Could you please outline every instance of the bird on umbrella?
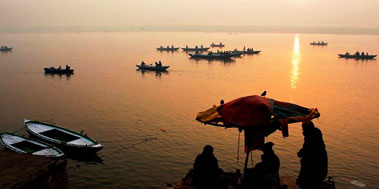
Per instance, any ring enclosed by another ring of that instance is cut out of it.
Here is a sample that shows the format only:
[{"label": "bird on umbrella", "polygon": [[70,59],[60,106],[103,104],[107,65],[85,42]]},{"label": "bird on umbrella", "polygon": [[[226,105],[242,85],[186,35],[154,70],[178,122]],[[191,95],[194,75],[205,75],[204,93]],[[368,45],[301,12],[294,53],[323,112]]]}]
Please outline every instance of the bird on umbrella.
[{"label": "bird on umbrella", "polygon": [[265,91],[260,95],[264,97],[265,97],[267,93],[267,91]]}]

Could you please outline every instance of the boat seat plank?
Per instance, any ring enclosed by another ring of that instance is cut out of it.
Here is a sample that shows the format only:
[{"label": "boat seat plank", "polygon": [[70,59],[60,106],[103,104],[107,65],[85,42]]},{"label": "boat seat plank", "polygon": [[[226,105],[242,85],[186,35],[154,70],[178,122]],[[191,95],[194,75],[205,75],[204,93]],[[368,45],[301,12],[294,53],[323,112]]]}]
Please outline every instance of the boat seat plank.
[{"label": "boat seat plank", "polygon": [[44,149],[34,152],[33,155],[40,155],[44,156],[49,155],[51,156],[52,154],[55,155],[59,155],[59,152],[55,150],[52,148],[44,148]]},{"label": "boat seat plank", "polygon": [[44,125],[36,123],[28,123],[28,125],[29,129],[36,133],[40,133],[54,129],[55,128],[50,127],[46,127],[46,125]]},{"label": "boat seat plank", "polygon": [[83,138],[79,138],[79,139],[68,142],[67,143],[67,144],[80,145],[87,145],[89,146],[94,144],[93,142],[87,139]]},{"label": "boat seat plank", "polygon": [[20,138],[22,137],[17,137],[10,135],[4,135],[2,140],[7,144],[10,145],[24,141],[26,139]]}]

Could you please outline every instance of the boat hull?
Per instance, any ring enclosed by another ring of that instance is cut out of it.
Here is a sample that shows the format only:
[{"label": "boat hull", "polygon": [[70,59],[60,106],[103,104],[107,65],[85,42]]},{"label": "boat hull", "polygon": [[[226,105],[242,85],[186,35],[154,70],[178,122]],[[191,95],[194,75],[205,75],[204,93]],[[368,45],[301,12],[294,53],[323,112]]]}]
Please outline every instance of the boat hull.
[{"label": "boat hull", "polygon": [[182,48],[183,51],[207,51],[211,48]]},{"label": "boat hull", "polygon": [[100,151],[103,147],[101,144],[85,135],[83,135],[74,131],[53,125],[36,121],[24,120],[24,124],[27,131],[32,137],[42,140],[59,147],[59,148],[64,150],[71,151],[86,153],[94,153]]},{"label": "boat hull", "polygon": [[205,54],[190,54],[188,55],[192,58],[207,59],[230,59],[232,57],[236,55],[232,54],[211,54],[213,55]]},{"label": "boat hull", "polygon": [[378,55],[363,55],[365,56],[358,55],[360,56],[354,55],[338,54],[340,58],[353,59],[373,59]]},{"label": "boat hull", "polygon": [[47,68],[44,68],[45,73],[54,74],[73,74],[74,70],[72,69],[67,70],[65,69],[48,68]]},{"label": "boat hull", "polygon": [[0,51],[7,52],[5,51],[10,51],[14,48],[0,48]]},{"label": "boat hull", "polygon": [[8,133],[1,133],[0,136],[0,142],[3,146],[12,151],[19,153],[24,153],[34,155],[49,157],[54,158],[60,158],[65,156],[65,155],[62,151],[57,148],[53,146],[40,141]]},{"label": "boat hull", "polygon": [[179,47],[177,48],[156,48],[157,50],[162,51],[176,51],[180,48]]},{"label": "boat hull", "polygon": [[136,65],[139,69],[144,70],[148,70],[159,71],[163,71],[167,70],[170,66],[156,66],[144,65],[146,66],[140,65]]}]

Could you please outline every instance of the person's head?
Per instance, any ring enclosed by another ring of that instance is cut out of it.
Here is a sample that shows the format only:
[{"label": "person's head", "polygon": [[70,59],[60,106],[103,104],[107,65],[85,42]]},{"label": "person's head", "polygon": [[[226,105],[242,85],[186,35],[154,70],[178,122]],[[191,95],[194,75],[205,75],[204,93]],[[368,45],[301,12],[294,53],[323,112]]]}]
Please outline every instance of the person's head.
[{"label": "person's head", "polygon": [[315,127],[312,121],[308,120],[310,121],[305,121],[302,123],[302,127],[303,133],[304,136],[315,128]]},{"label": "person's head", "polygon": [[262,148],[263,153],[268,153],[273,152],[272,146],[275,144],[271,142],[268,142],[264,144]]},{"label": "person's head", "polygon": [[208,155],[213,154],[213,147],[210,145],[205,145],[203,149],[203,152],[201,153],[206,154]]}]

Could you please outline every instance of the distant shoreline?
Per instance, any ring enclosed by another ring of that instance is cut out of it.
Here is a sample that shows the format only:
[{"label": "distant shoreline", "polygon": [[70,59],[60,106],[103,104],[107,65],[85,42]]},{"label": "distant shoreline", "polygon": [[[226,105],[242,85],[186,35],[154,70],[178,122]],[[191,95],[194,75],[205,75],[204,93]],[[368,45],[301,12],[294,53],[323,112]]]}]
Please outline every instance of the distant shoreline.
[{"label": "distant shoreline", "polygon": [[39,27],[24,27],[4,28],[0,28],[0,33],[77,33],[100,32],[195,32],[218,33],[291,33],[314,34],[326,34],[349,35],[379,35],[379,28],[363,28],[345,27],[305,26],[243,26],[239,25],[235,26],[226,26],[218,25],[214,26],[198,25],[186,26],[188,25],[168,25],[166,26],[61,26]]}]

